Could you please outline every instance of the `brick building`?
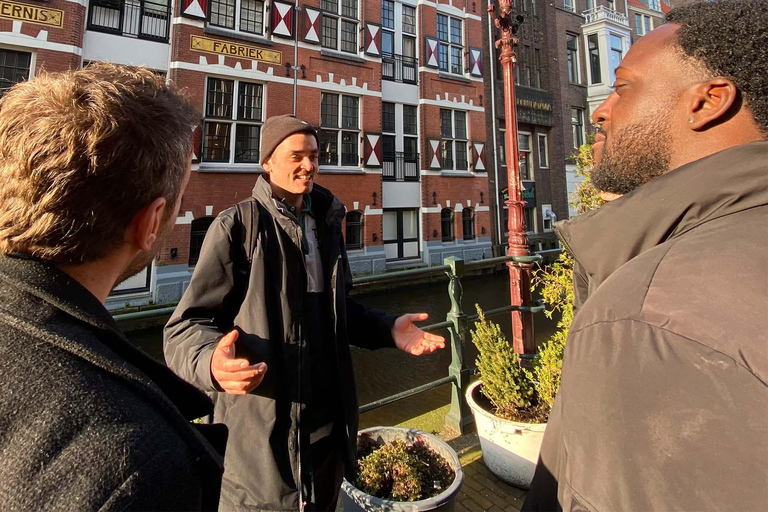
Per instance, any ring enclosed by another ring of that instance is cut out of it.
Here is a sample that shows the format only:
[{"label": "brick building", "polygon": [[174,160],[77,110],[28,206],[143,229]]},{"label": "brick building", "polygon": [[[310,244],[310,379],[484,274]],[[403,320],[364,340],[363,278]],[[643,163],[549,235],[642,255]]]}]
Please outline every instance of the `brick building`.
[{"label": "brick building", "polygon": [[97,60],[148,66],[186,88],[200,115],[193,172],[174,230],[151,268],[120,286],[110,299],[110,307],[178,301],[193,270],[205,232],[216,214],[247,197],[262,170],[258,163],[261,125],[268,117],[293,112],[295,94],[297,115],[320,129],[321,162],[318,183],[331,189],[347,205],[346,235],[351,266],[358,275],[407,266],[436,264],[452,253],[468,260],[491,256],[484,94],[483,4],[469,0],[300,0],[300,6],[276,0],[57,0],[47,2],[0,0],[0,70],[3,88],[41,71],[75,68]]}]

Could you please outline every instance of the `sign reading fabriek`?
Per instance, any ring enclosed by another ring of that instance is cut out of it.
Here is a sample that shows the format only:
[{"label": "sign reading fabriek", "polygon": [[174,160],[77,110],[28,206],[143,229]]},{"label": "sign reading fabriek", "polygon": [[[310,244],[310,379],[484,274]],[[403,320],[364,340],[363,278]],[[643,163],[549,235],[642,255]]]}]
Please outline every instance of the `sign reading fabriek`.
[{"label": "sign reading fabriek", "polygon": [[17,3],[4,0],[0,0],[0,18],[15,20],[27,21],[38,24],[61,28],[63,25],[64,11],[55,9],[46,8],[42,8],[30,5]]},{"label": "sign reading fabriek", "polygon": [[281,64],[282,56],[281,52],[277,51],[269,50],[253,46],[240,44],[193,35],[191,37],[191,49],[195,51],[203,52],[265,62],[276,64]]}]

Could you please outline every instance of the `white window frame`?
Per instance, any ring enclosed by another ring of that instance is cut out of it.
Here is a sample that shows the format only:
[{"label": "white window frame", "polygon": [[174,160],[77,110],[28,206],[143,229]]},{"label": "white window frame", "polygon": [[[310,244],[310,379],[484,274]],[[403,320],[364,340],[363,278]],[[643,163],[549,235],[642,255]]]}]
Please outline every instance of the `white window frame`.
[{"label": "white window frame", "polygon": [[[521,181],[535,181],[535,171],[533,163],[533,137],[531,132],[519,131],[518,134],[518,153],[517,157],[519,162]],[[520,163],[519,153],[527,153],[527,160],[528,164],[527,166],[529,170],[527,178],[523,178],[522,167]],[[521,149],[520,141],[521,137],[527,137],[529,142],[527,151]]]},{"label": "white window frame", "polygon": [[[320,101],[320,126],[318,132],[319,136],[324,131],[336,131],[337,154],[335,163],[320,163],[320,169],[339,169],[348,170],[360,168],[360,147],[362,108],[362,98],[359,96],[328,91],[322,91]],[[337,113],[338,125],[337,127],[323,125],[322,112],[322,105],[323,95],[335,95],[338,99]],[[357,116],[357,128],[343,128],[343,100],[344,96],[358,99]],[[357,150],[357,157],[355,164],[345,164],[343,157],[343,146],[342,137],[344,132],[349,133],[356,133],[355,138]],[[322,148],[320,148],[320,156],[322,159]]]},{"label": "white window frame", "polygon": [[[356,19],[342,14],[343,4],[343,0],[336,0],[337,6],[336,11],[325,10],[323,7],[323,1],[321,0],[320,32],[320,40],[322,48],[351,55],[355,55],[359,54],[360,48],[360,41],[359,37],[360,27],[361,8],[359,0],[355,0],[357,4],[356,9]],[[354,51],[342,48],[342,27],[344,22],[355,24],[355,40]],[[336,19],[336,32],[334,45],[330,46],[326,44],[325,29],[324,19],[331,18]]]},{"label": "white window frame", "polygon": [[542,231],[546,233],[553,231],[553,224],[551,215],[552,213],[552,208],[551,204],[541,204],[542,223],[543,221]]},{"label": "white window frame", "polygon": [[[209,8],[208,23],[213,26],[225,29],[243,32],[248,34],[252,34],[260,36],[265,36],[268,23],[266,6],[267,8],[267,0],[254,0],[257,1],[261,1],[261,5],[262,23],[261,32],[257,32],[243,29],[241,28],[242,22],[242,6],[243,0],[232,0],[234,4],[234,15],[233,26],[230,26],[218,24],[211,21],[214,15],[219,13],[214,13],[209,3]],[[219,3],[225,4],[228,2],[224,1]]]},{"label": "white window frame", "polygon": [[499,139],[500,141],[498,150],[499,152],[498,159],[499,157],[500,166],[507,167],[506,158],[506,128],[499,128]]},{"label": "white window frame", "polygon": [[[548,145],[548,141],[547,134],[543,134],[539,133],[537,136],[537,147],[539,158],[539,169],[548,169],[549,167]],[[541,165],[542,159],[541,142],[542,138],[544,141],[544,160],[546,161],[546,165]]]},{"label": "white window frame", "polygon": [[[469,135],[468,130],[469,116],[467,111],[442,108],[439,111],[449,111],[451,114],[451,137],[447,137],[443,136],[442,127],[442,112],[440,115],[440,138],[441,142],[440,149],[442,153],[444,150],[444,141],[451,141],[452,168],[448,168],[444,167],[444,158],[441,157],[441,165],[443,171],[469,172]],[[466,152],[466,157],[467,169],[457,169],[457,142],[465,144]],[[465,132],[466,138],[461,139],[456,137],[456,122],[455,113],[460,112],[464,114],[465,128]]]},{"label": "white window frame", "polygon": [[[439,71],[459,76],[463,76],[466,74],[465,69],[464,46],[466,39],[464,19],[441,12],[436,12],[436,27],[438,16],[444,16],[447,20],[446,24],[447,36],[447,40],[440,40],[438,34],[438,67]],[[461,31],[461,43],[456,43],[452,42],[452,20],[459,20]],[[453,49],[458,49],[461,61],[459,63],[459,73],[453,71]],[[441,67],[440,56],[440,49],[446,46],[447,57],[445,70]]]},{"label": "white window frame", "polygon": [[[202,141],[202,150],[200,156],[200,162],[204,164],[259,166],[258,161],[244,162],[235,162],[237,125],[263,126],[265,112],[267,101],[266,93],[267,89],[266,84],[257,81],[243,80],[233,77],[225,77],[213,75],[205,75],[203,122],[201,135]],[[223,117],[207,117],[208,103],[209,79],[221,80],[234,82],[232,106],[232,114],[229,118]],[[226,123],[232,126],[229,136],[229,157],[227,161],[206,159],[206,127],[207,123]],[[261,86],[261,120],[238,120],[238,105],[241,83]],[[261,130],[259,136],[259,160],[261,155]]]},{"label": "white window frame", "polygon": [[661,12],[661,0],[648,0],[649,9],[659,12]]},{"label": "white window frame", "polygon": [[[608,36],[606,40],[608,52],[607,59],[609,74],[610,85],[612,86],[616,80],[616,70],[625,56],[627,45],[624,36],[612,32],[608,32]],[[619,60],[619,64],[615,67],[612,66],[612,57],[616,52],[612,45],[612,41],[614,37],[619,39],[621,44],[621,50],[620,52],[621,56]]]},{"label": "white window frame", "polygon": [[[639,13],[635,13],[635,19],[636,31],[637,35],[641,36],[645,35],[654,29],[653,17],[645,14]],[[648,20],[648,28],[646,31],[646,20]],[[639,18],[640,23],[637,22]]]},{"label": "white window frame", "polygon": [[575,12],[576,8],[575,4],[575,0],[563,0],[563,5],[564,9],[570,12]]},{"label": "white window frame", "polygon": [[[578,149],[578,147],[575,140],[573,140],[573,130],[576,126],[580,126],[581,141],[581,145],[585,144],[586,139],[585,130],[585,121],[584,117],[585,109],[580,107],[571,107],[571,115],[572,137],[572,142],[574,149]],[[576,110],[580,112],[579,117],[579,124],[573,122],[573,111]]]}]

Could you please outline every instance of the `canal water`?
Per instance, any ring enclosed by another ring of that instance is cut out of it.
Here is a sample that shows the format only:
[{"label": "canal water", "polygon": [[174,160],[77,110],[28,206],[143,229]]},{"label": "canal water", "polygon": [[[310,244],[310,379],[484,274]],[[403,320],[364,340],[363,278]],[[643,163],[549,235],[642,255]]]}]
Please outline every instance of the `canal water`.
[{"label": "canal water", "polygon": [[[406,354],[396,349],[384,349],[372,351],[362,349],[352,351],[360,404],[365,404],[385,397],[447,376],[451,358],[450,345],[444,349],[428,355],[417,357]],[[413,286],[356,296],[355,299],[366,306],[378,308],[391,314],[426,312],[431,316],[423,325],[444,321],[450,308],[450,299],[448,293],[448,278],[438,283]],[[445,386],[366,413],[361,417],[361,428],[378,425],[395,425],[450,403],[450,385]],[[505,272],[475,277],[462,278],[463,292],[462,306],[466,315],[474,314],[476,302],[485,310],[501,307],[509,304],[509,275]],[[162,361],[162,336],[159,329],[129,333],[129,338],[135,345]],[[548,320],[543,313],[534,314],[534,331],[537,344],[547,340],[556,329],[556,320]],[[490,318],[501,326],[508,339],[511,339],[511,315],[506,313]],[[473,366],[476,355],[475,346],[467,339],[468,365]],[[448,330],[438,332],[448,339]]]}]

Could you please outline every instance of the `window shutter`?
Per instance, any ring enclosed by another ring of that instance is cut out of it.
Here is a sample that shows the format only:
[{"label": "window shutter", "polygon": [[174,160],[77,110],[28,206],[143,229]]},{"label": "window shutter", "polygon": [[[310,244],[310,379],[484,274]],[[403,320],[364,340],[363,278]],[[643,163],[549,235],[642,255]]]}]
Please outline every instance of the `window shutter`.
[{"label": "window shutter", "polygon": [[364,48],[365,54],[379,57],[381,54],[381,25],[374,23],[370,23],[366,22],[365,25]]},{"label": "window shutter", "polygon": [[180,5],[181,16],[200,19],[207,19],[208,11],[208,0],[181,0]]},{"label": "window shutter", "polygon": [[470,64],[469,71],[471,76],[481,77],[483,69],[482,56],[482,49],[471,47],[470,50]]},{"label": "window shutter", "polygon": [[320,24],[321,20],[320,11],[318,10],[307,7],[303,7],[303,41],[313,44],[320,44]]},{"label": "window shutter", "polygon": [[485,160],[484,147],[485,143],[473,143],[473,159],[475,168],[475,172],[482,171],[486,171]]},{"label": "window shutter", "polygon": [[381,133],[364,133],[364,152],[363,157],[364,167],[381,167]]},{"label": "window shutter", "polygon": [[295,8],[293,4],[274,1],[273,0],[271,10],[271,20],[272,34],[276,36],[292,39],[294,37],[295,19]]},{"label": "window shutter", "polygon": [[428,139],[427,142],[428,168],[431,169],[442,169],[441,154],[441,139]]},{"label": "window shutter", "polygon": [[425,65],[428,67],[437,68],[439,67],[438,48],[438,39],[430,37],[425,37]]}]

